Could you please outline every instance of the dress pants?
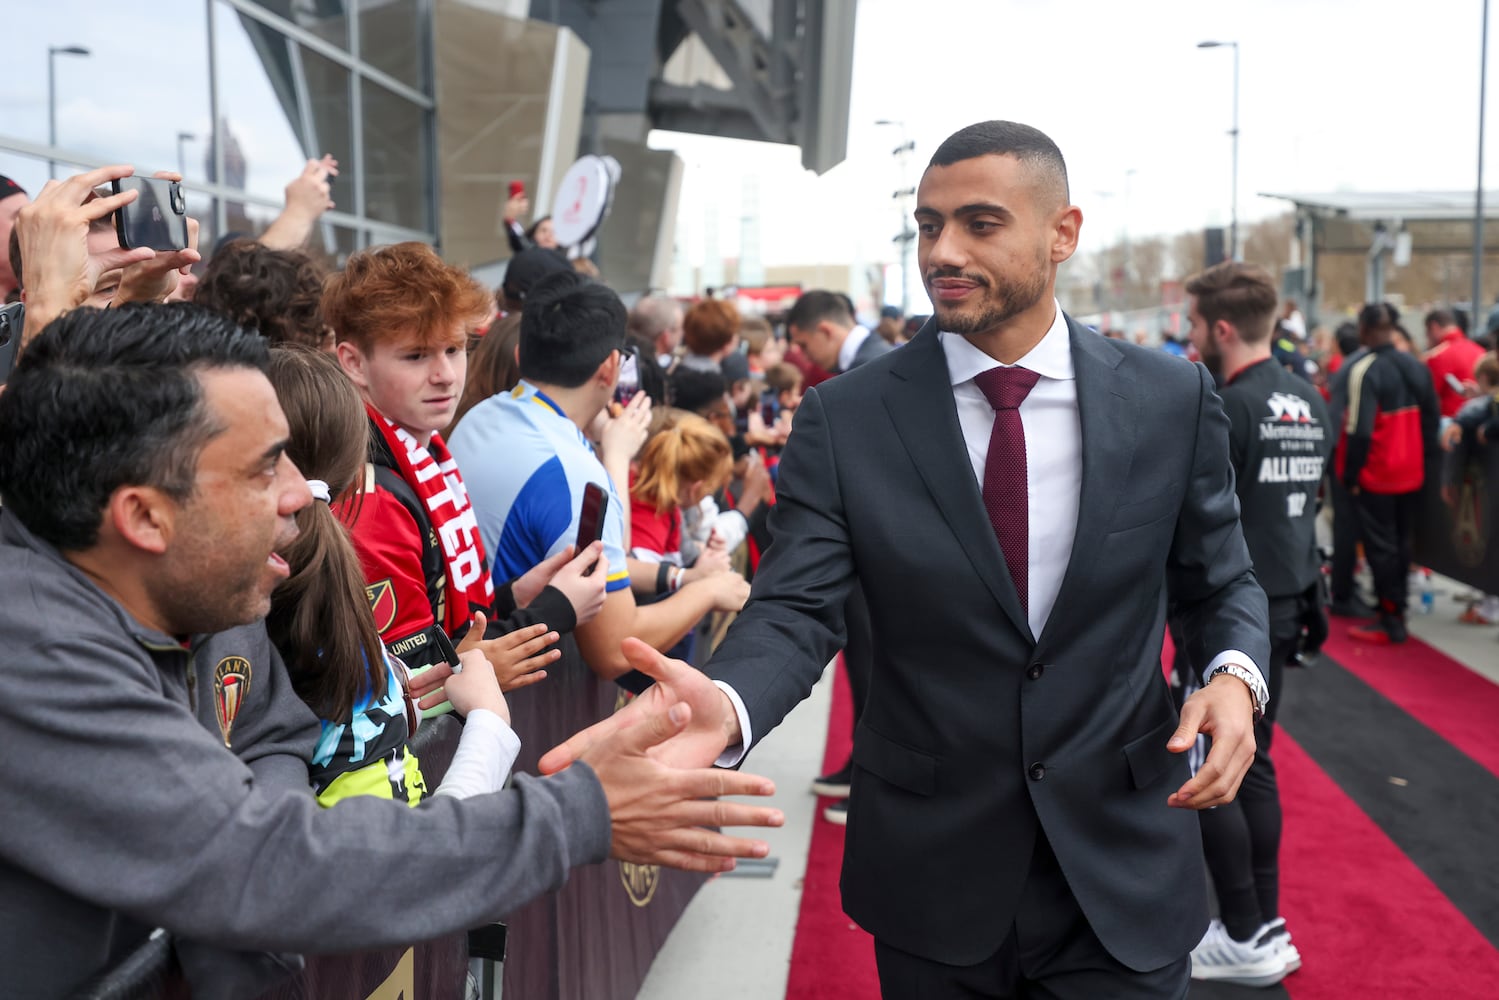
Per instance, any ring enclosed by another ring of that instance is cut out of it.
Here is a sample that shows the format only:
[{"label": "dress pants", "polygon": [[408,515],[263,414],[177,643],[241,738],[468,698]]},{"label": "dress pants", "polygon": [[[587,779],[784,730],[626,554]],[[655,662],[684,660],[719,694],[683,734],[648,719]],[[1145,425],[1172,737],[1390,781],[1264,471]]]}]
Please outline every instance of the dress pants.
[{"label": "dress pants", "polygon": [[973,966],[951,966],[904,952],[876,940],[876,956],[883,1000],[956,1000],[970,998],[1057,1000],[1180,1000],[1188,995],[1190,961],[1186,955],[1166,967],[1142,973],[1129,969],[1110,956],[1089,926],[1068,885],[1043,832],[1039,834],[1013,927],[991,957]]}]

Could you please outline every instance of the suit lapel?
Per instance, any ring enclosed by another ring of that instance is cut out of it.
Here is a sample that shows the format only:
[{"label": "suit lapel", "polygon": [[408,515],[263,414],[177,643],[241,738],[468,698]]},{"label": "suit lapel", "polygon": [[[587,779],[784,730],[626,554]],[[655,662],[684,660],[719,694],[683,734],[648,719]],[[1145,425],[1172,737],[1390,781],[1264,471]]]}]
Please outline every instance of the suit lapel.
[{"label": "suit lapel", "polygon": [[1034,642],[976,483],[958,420],[946,361],[935,324],[930,321],[911,342],[895,351],[895,360],[883,399],[900,439],[950,529],[962,542],[975,570],[1023,637]]},{"label": "suit lapel", "polygon": [[1071,634],[1084,625],[1092,566],[1108,528],[1119,491],[1130,470],[1139,432],[1134,380],[1119,370],[1124,354],[1108,340],[1082,328],[1068,317],[1081,430],[1082,475],[1078,517],[1071,553],[1055,603],[1038,642],[1037,657],[1044,660],[1057,636]]}]

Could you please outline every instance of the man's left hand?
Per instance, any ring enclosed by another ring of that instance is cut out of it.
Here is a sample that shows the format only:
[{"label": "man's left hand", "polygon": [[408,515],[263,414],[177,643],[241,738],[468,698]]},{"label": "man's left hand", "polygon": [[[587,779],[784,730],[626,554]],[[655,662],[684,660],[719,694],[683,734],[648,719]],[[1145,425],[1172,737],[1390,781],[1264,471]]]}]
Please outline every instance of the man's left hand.
[{"label": "man's left hand", "polygon": [[1166,746],[1173,753],[1184,753],[1193,745],[1199,733],[1211,736],[1211,750],[1196,774],[1168,799],[1169,806],[1201,810],[1232,802],[1242,780],[1254,759],[1256,745],[1254,733],[1254,703],[1248,685],[1238,678],[1222,673],[1186,700],[1181,711],[1180,724]]}]

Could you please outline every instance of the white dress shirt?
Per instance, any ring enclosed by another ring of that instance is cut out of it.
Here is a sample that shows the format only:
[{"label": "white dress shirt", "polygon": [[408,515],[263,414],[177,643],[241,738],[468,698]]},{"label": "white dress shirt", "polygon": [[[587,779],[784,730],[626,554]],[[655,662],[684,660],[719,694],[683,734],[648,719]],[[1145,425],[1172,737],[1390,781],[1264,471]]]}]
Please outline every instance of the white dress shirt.
[{"label": "white dress shirt", "polygon": [[856,324],[851,329],[840,347],[837,360],[838,372],[845,372],[849,370],[859,349],[866,338],[871,335],[871,331],[861,325]]},{"label": "white dress shirt", "polygon": [[[1053,322],[1041,341],[1015,364],[1041,376],[1019,408],[1026,444],[1028,515],[1028,623],[1034,640],[1039,638],[1053,608],[1071,557],[1081,495],[1082,441],[1075,374],[1066,319],[1058,304]],[[947,362],[961,431],[978,488],[982,488],[995,411],[973,379],[982,372],[1003,365],[958,334],[938,333]],[[721,766],[737,765],[753,740],[747,712],[737,693],[725,683],[715,681],[735,706],[743,738],[741,745],[727,748],[717,762]],[[1232,662],[1264,676],[1252,659],[1240,650],[1226,650],[1215,657],[1203,671],[1204,682],[1219,665]]]}]

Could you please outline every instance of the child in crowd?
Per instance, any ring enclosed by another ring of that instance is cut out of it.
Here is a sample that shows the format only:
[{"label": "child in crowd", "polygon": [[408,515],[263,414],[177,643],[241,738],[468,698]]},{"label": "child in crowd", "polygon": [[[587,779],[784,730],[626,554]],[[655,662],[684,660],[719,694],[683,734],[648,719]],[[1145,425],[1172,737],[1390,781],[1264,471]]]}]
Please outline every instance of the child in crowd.
[{"label": "child in crowd", "polygon": [[[298,693],[322,720],[322,730],[309,771],[319,802],[327,806],[353,795],[372,795],[416,805],[428,791],[418,761],[408,745],[419,720],[404,664],[384,650],[366,595],[359,562],[345,528],[329,508],[333,499],[343,497],[362,476],[368,441],[367,423],[357,392],[330,357],[305,347],[273,348],[269,375],[289,424],[288,456],[308,479],[315,500],[296,514],[300,534],[283,552],[291,574],[274,592],[266,626]],[[480,651],[469,649],[460,654],[465,669],[448,678],[444,694],[467,720],[454,762],[437,794],[463,796],[500,789],[520,748],[497,680]]]},{"label": "child in crowd", "polygon": [[769,321],[760,316],[746,316],[741,319],[740,334],[746,346],[746,355],[751,375],[758,378],[775,365],[781,362],[784,355],[784,348],[781,342],[775,337],[773,328]]},{"label": "child in crowd", "polygon": [[774,480],[776,473],[780,451],[790,431],[795,412],[799,406],[803,395],[804,378],[800,370],[788,363],[783,362],[771,367],[765,374],[766,387],[761,396],[759,408],[750,415],[748,438],[753,441],[767,441],[761,448],[766,466]]},{"label": "child in crowd", "polygon": [[371,458],[351,497],[340,504],[362,564],[370,602],[386,648],[414,668],[442,665],[417,686],[437,681],[451,661],[451,643],[465,635],[480,612],[489,624],[479,645],[506,691],[538,681],[561,653],[551,648],[560,634],[591,618],[603,604],[603,580],[584,575],[599,554],[560,552],[523,575],[496,589],[461,472],[438,431],[452,420],[465,383],[467,334],[491,318],[494,303],[489,292],[466,272],[442,261],[431,247],[413,241],[354,253],[325,288],[324,317],[336,333],[338,361],[362,397],[371,431]]}]

